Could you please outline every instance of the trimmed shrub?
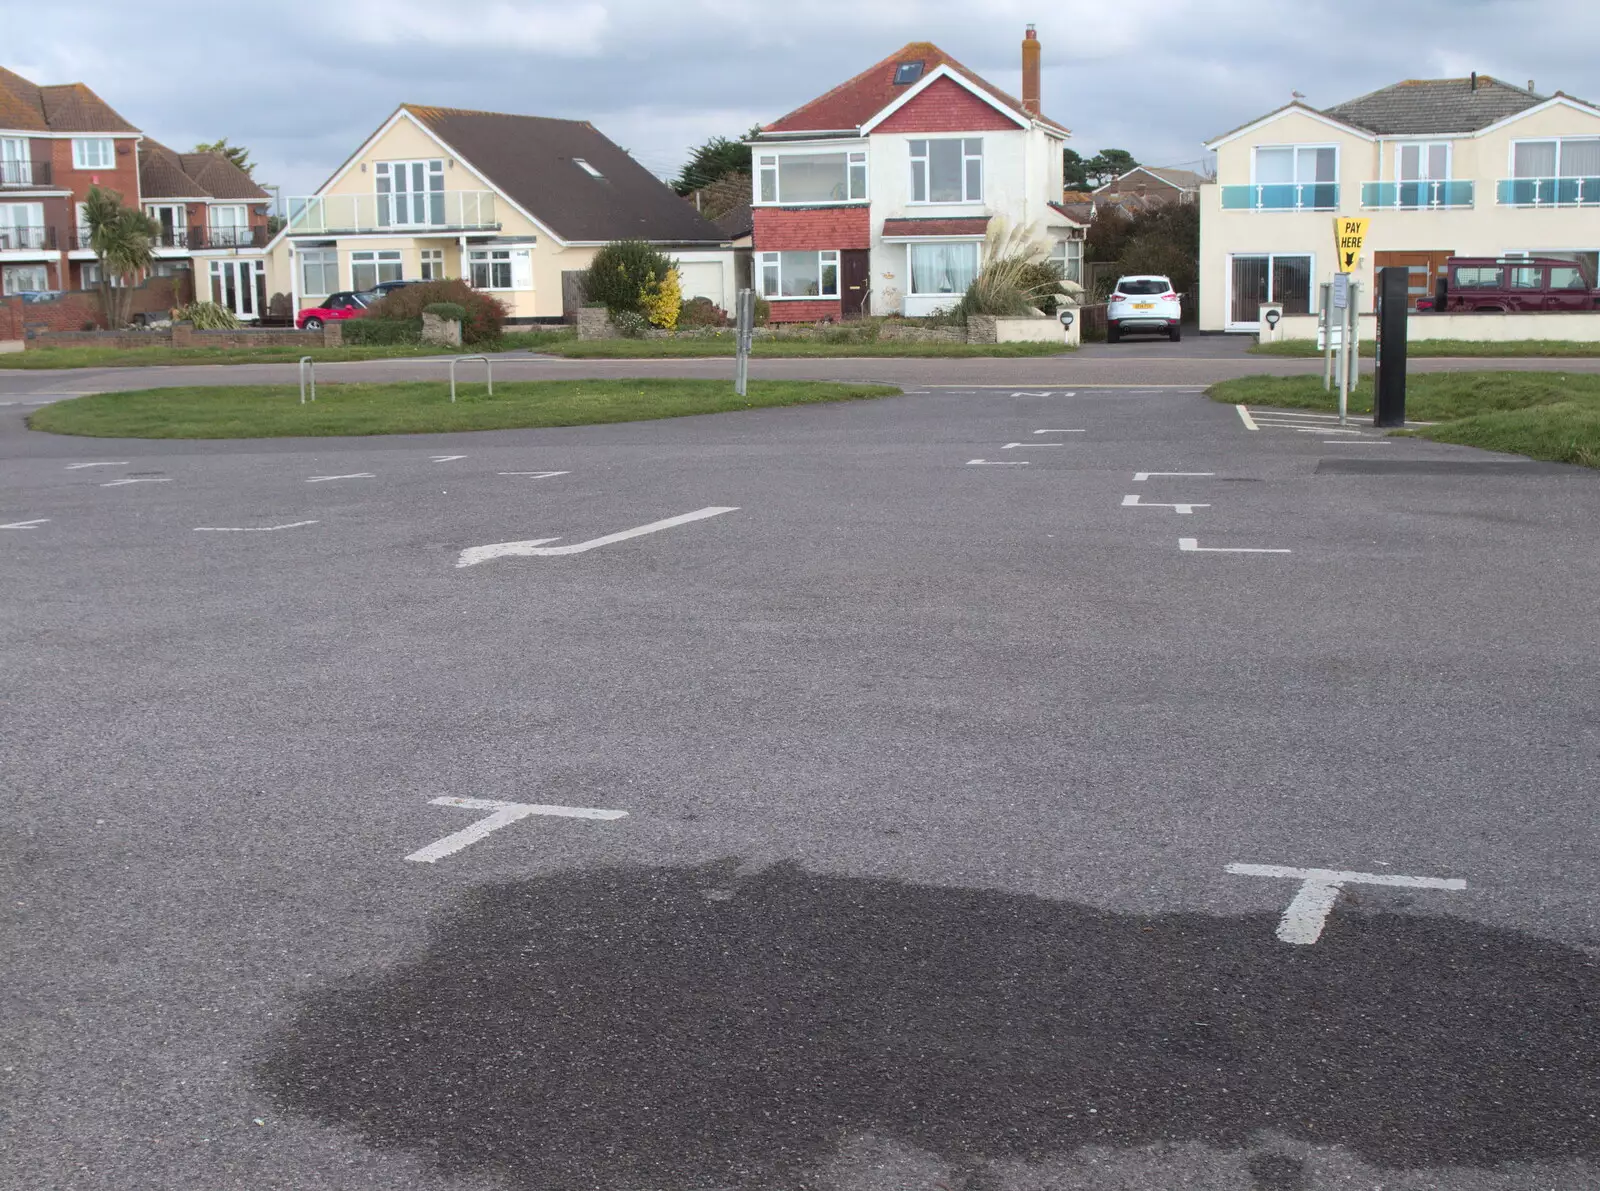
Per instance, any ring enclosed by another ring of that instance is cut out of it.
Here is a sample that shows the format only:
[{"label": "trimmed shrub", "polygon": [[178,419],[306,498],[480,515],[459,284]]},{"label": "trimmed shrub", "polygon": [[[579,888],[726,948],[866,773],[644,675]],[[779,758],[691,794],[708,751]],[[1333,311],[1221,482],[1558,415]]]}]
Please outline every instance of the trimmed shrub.
[{"label": "trimmed shrub", "polygon": [[465,307],[457,303],[451,302],[437,302],[424,307],[424,312],[446,321],[466,322],[467,312]]},{"label": "trimmed shrub", "polygon": [[172,311],[174,321],[188,321],[196,330],[231,330],[238,329],[240,325],[238,320],[230,310],[214,302],[196,302],[178,308]]},{"label": "trimmed shrub", "polygon": [[350,345],[378,346],[419,344],[421,340],[421,319],[377,318],[369,315],[344,321],[343,325],[343,342]]},{"label": "trimmed shrub", "polygon": [[422,312],[430,305],[445,303],[462,306],[466,314],[462,321],[463,342],[469,344],[490,342],[499,339],[508,310],[495,297],[475,290],[461,278],[417,283],[395,289],[371,306],[363,318],[346,323],[346,337],[351,324],[372,319],[415,320],[419,326]]},{"label": "trimmed shrub", "polygon": [[643,313],[647,292],[664,281],[675,268],[675,262],[655,247],[643,241],[630,240],[614,242],[603,247],[583,275],[583,288],[588,302],[605,306],[615,323],[617,314],[624,312]]},{"label": "trimmed shrub", "polygon": [[713,327],[719,328],[728,326],[730,321],[728,314],[706,297],[695,297],[684,302],[680,309],[677,324],[678,329]]},{"label": "trimmed shrub", "polygon": [[652,325],[668,330],[676,329],[682,303],[681,281],[678,271],[674,268],[669,270],[664,278],[646,285],[641,297],[641,311]]},{"label": "trimmed shrub", "polygon": [[754,299],[754,310],[753,314],[755,326],[766,326],[770,323],[771,313],[771,303],[766,299],[758,295]]}]

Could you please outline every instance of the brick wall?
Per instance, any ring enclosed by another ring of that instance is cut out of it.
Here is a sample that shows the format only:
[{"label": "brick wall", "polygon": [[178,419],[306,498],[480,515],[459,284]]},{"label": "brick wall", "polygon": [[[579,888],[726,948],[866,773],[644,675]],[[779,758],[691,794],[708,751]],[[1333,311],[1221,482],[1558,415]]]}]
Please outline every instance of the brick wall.
[{"label": "brick wall", "polygon": [[841,318],[842,308],[840,300],[779,300],[770,302],[770,322],[775,323],[814,322],[825,320],[837,321]]},{"label": "brick wall", "polygon": [[[133,138],[115,137],[115,156],[111,169],[79,170],[73,166],[72,143],[70,137],[50,141],[54,184],[56,188],[72,190],[72,203],[82,202],[90,187],[96,185],[119,193],[125,205],[136,206],[140,199],[137,172],[137,157]],[[75,213],[64,231],[69,236],[75,232]]]},{"label": "brick wall", "polygon": [[869,249],[871,223],[869,206],[863,205],[814,208],[756,208],[753,213],[754,221],[753,247],[755,252],[793,250],[848,249]]},{"label": "brick wall", "polygon": [[949,78],[942,78],[933,83],[915,99],[875,128],[875,132],[913,133],[956,132],[975,132],[991,130],[1018,130],[1017,123]]},{"label": "brick wall", "polygon": [[195,330],[185,325],[175,325],[171,334],[171,342],[173,347],[222,348],[265,347],[325,347],[325,333],[317,331],[240,329],[236,331]]},{"label": "brick wall", "polygon": [[[98,290],[78,290],[68,292],[50,301],[27,303],[16,297],[0,299],[0,340],[24,339],[36,335],[50,335],[82,331],[87,323],[102,328],[107,324],[102,312]],[[188,282],[181,277],[151,277],[134,290],[130,313],[166,316],[169,310],[188,301]]]}]

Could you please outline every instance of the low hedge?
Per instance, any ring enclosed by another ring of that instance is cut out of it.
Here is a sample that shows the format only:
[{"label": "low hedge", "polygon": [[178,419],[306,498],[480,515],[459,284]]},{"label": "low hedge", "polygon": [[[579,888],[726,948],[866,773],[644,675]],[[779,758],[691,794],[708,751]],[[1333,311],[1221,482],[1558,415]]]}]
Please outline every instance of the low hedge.
[{"label": "low hedge", "polygon": [[413,345],[421,343],[421,319],[379,318],[365,316],[343,322],[343,342],[349,345],[376,346]]}]

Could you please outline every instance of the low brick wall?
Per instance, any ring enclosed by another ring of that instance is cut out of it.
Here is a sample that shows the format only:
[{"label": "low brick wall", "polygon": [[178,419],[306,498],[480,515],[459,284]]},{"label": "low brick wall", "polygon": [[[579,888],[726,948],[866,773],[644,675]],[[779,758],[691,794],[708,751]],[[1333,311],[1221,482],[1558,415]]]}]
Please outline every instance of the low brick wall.
[{"label": "low brick wall", "polygon": [[165,331],[130,331],[119,332],[93,331],[37,332],[26,338],[26,350],[74,346],[109,347],[127,349],[171,345],[171,335]]},{"label": "low brick wall", "polygon": [[[196,330],[184,322],[172,326],[171,345],[178,348],[319,347],[328,346],[325,331],[305,331],[280,329]],[[339,328],[339,342],[342,343],[342,328]]]},{"label": "low brick wall", "polygon": [[[106,324],[97,290],[76,290],[42,302],[25,302],[19,297],[0,298],[0,340],[31,338],[38,335],[61,335],[65,333],[83,333],[85,326],[103,328]],[[130,313],[165,316],[172,309],[190,300],[190,284],[187,275],[169,277],[152,277],[133,289]]]}]

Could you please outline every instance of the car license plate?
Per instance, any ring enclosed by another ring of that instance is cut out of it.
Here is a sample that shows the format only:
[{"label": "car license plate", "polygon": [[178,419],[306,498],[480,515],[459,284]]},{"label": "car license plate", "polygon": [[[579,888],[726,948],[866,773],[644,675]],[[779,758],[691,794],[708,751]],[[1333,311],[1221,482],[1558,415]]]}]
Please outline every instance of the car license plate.
[{"label": "car license plate", "polygon": [[1137,310],[1152,310],[1155,304],[1146,302],[1147,303],[1134,303],[1133,308]]}]

